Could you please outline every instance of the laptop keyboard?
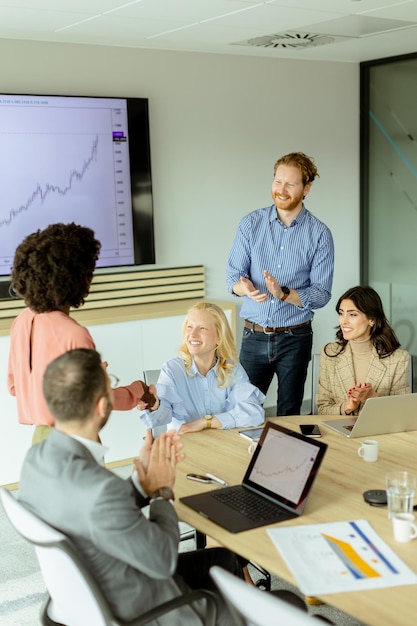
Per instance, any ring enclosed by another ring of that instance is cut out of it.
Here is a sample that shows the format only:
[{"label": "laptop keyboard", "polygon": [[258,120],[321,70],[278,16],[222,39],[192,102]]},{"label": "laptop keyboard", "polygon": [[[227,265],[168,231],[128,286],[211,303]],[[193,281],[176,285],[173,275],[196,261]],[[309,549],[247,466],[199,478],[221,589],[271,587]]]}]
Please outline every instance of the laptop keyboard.
[{"label": "laptop keyboard", "polygon": [[279,520],[281,516],[286,517],[287,515],[285,511],[281,509],[276,505],[246,489],[245,490],[238,486],[234,489],[229,489],[225,490],[221,489],[213,491],[211,494],[215,499],[229,506],[251,520],[257,521],[270,520],[270,519]]}]

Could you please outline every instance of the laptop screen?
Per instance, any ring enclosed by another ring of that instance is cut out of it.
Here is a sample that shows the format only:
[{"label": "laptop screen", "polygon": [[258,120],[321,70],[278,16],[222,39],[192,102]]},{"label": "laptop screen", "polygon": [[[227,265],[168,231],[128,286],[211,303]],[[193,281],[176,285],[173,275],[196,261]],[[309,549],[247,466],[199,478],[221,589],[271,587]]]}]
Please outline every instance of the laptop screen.
[{"label": "laptop screen", "polygon": [[324,455],[327,445],[315,439],[308,438],[300,434],[268,421],[255,451],[242,483],[249,488],[256,489],[271,499],[284,505],[298,514],[302,512],[307,497]]}]

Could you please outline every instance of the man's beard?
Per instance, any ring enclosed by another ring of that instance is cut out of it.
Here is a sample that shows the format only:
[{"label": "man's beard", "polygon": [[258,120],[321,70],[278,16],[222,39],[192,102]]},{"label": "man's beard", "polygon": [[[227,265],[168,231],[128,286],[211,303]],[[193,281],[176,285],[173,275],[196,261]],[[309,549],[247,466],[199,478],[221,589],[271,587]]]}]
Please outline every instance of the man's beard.
[{"label": "man's beard", "polygon": [[[279,210],[288,211],[288,212],[292,211],[299,206],[302,202],[304,198],[303,193],[293,198],[289,201],[283,201],[276,197],[280,194],[274,194],[274,202],[276,206]],[[283,205],[285,206],[281,206],[281,202]]]}]

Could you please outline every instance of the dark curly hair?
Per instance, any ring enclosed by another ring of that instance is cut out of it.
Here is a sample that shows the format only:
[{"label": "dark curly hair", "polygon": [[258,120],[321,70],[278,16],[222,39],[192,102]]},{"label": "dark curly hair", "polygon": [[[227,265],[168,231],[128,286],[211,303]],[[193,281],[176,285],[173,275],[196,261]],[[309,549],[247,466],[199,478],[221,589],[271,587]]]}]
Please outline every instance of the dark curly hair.
[{"label": "dark curly hair", "polygon": [[72,223],[68,224],[58,223],[28,235],[17,248],[15,253],[11,277],[11,285],[17,295],[24,299],[26,305],[38,314],[58,310],[65,310],[71,307],[77,308],[81,306],[89,292],[91,282],[101,246],[100,242],[95,237],[92,229]]},{"label": "dark curly hair", "polygon": [[[370,329],[370,340],[378,354],[379,358],[384,358],[390,355],[400,347],[400,343],[395,333],[389,324],[385,316],[381,299],[378,293],[371,286],[356,286],[347,290],[339,299],[335,308],[338,314],[343,300],[351,300],[357,309],[366,315],[366,317],[374,322],[373,326]],[[326,350],[328,344],[324,347],[325,353],[329,356],[338,356],[345,348],[348,342],[343,336],[342,330],[339,325],[336,335],[337,343],[340,347],[335,354],[328,354]]]},{"label": "dark curly hair", "polygon": [[295,153],[290,153],[279,158],[274,165],[274,177],[277,169],[280,165],[292,166],[297,168],[301,171],[303,185],[305,186],[309,183],[312,183],[316,177],[319,177],[318,171],[313,159],[302,152],[293,152]]}]

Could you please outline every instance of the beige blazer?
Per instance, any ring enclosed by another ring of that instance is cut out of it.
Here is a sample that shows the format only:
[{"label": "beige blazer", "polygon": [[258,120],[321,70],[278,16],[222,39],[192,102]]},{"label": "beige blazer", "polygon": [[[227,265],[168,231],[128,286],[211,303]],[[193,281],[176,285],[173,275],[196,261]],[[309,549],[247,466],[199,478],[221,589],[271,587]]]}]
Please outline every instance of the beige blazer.
[{"label": "beige blazer", "polygon": [[[409,381],[410,355],[407,351],[398,348],[392,355],[381,359],[374,348],[373,351],[368,373],[365,381],[355,381],[352,351],[348,342],[344,351],[336,357],[327,356],[323,347],[320,354],[320,366],[319,389],[316,400],[319,414],[331,415],[344,414],[342,406],[347,399],[347,391],[358,382],[369,382],[378,396],[406,394],[411,392]],[[327,344],[327,354],[335,353],[338,347],[337,343]]]}]

